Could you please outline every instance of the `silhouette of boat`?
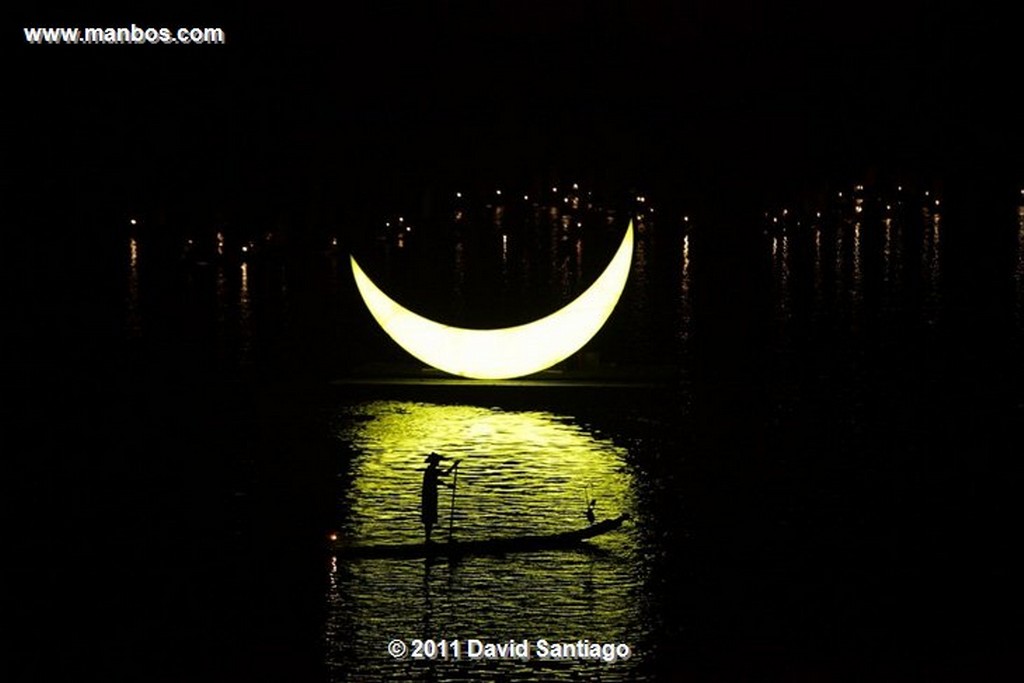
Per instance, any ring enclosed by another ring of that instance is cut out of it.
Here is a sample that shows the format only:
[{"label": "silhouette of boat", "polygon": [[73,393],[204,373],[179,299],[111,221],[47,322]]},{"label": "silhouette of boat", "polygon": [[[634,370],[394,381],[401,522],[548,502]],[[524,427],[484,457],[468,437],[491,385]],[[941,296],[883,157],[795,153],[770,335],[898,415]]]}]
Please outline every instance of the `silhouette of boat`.
[{"label": "silhouette of boat", "polygon": [[349,546],[342,543],[334,543],[334,553],[340,557],[363,558],[386,558],[399,559],[437,557],[454,557],[470,555],[490,555],[558,549],[568,549],[580,546],[585,540],[617,530],[630,518],[630,514],[623,514],[615,518],[598,522],[582,529],[552,534],[522,536],[436,543]]}]

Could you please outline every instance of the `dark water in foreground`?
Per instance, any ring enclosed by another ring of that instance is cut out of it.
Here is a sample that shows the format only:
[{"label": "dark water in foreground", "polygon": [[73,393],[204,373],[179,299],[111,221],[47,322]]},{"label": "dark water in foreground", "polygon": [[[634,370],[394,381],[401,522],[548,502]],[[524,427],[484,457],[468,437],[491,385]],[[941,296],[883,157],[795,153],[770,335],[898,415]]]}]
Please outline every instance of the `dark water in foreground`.
[{"label": "dark water in foreground", "polygon": [[[681,231],[653,228],[639,236],[630,285],[616,314],[591,346],[603,363],[670,368],[668,385],[656,391],[387,391],[325,386],[324,381],[363,362],[405,359],[366,318],[337,253],[295,260],[164,261],[146,234],[106,237],[73,259],[41,246],[13,289],[34,303],[11,328],[34,348],[9,369],[14,393],[10,490],[4,498],[13,551],[7,615],[16,627],[12,680],[38,680],[85,670],[149,680],[648,680],[968,680],[1014,672],[1014,619],[1021,605],[1015,550],[1019,512],[1024,224],[1011,206],[975,212],[950,200],[950,209],[920,206],[887,216],[878,205],[847,205],[819,225],[717,233],[712,225]],[[594,541],[594,552],[538,554],[437,563],[332,560],[322,541],[330,528],[363,542],[416,539],[417,468],[428,449],[463,458],[455,532],[467,538],[495,530],[559,530],[581,523],[586,492],[598,498],[600,514],[633,513],[628,529]],[[539,638],[626,642],[635,656],[616,663],[428,663],[392,659],[384,650],[390,639],[426,636],[495,639]],[[441,315],[471,317],[482,308],[471,296],[489,276],[514,294],[538,290],[557,303],[600,270],[606,237],[599,232],[547,246],[547,265],[531,275],[510,258],[507,269],[466,267],[462,306],[447,310],[449,296],[419,295]],[[376,259],[380,281],[402,288],[400,262]],[[451,251],[470,259],[483,245]],[[459,284],[457,262],[443,288]]]}]

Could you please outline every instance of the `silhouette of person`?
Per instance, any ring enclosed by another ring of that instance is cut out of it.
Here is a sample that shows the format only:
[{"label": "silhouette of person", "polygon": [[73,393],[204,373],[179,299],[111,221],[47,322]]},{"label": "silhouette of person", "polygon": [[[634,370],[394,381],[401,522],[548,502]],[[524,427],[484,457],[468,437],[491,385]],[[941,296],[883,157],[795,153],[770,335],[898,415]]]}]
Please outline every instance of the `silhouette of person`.
[{"label": "silhouette of person", "polygon": [[457,459],[452,466],[445,470],[441,470],[439,466],[442,457],[434,451],[424,458],[428,465],[424,472],[421,497],[421,519],[425,528],[426,543],[431,543],[431,534],[433,526],[437,524],[438,518],[438,486],[443,485],[451,489],[454,485],[443,482],[439,479],[448,474],[459,464]]}]

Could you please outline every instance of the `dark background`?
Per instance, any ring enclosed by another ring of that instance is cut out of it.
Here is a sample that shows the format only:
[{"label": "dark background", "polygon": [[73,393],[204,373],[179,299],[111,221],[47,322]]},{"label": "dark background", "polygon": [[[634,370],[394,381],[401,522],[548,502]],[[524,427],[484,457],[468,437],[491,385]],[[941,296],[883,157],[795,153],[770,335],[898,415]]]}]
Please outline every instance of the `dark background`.
[{"label": "dark background", "polygon": [[[645,188],[667,206],[686,206],[719,222],[705,276],[731,304],[697,341],[720,364],[705,372],[708,443],[721,436],[737,454],[762,439],[760,416],[722,417],[749,407],[750,371],[763,358],[743,355],[757,288],[747,238],[764,205],[816,197],[835,186],[866,178],[921,178],[976,208],[1020,188],[1019,51],[1014,22],[992,10],[920,2],[855,4],[702,2],[349,3],[322,8],[130,10],[24,9],[5,27],[4,262],[5,481],[3,498],[10,577],[4,581],[5,616],[14,627],[12,680],[41,680],[66,672],[98,671],[151,680],[317,679],[320,564],[314,536],[329,523],[330,492],[308,488],[331,479],[332,446],[314,419],[318,368],[237,370],[198,362],[202,353],[150,347],[140,354],[120,342],[117,315],[105,302],[114,275],[95,254],[112,238],[107,226],[136,213],[172,226],[193,223],[269,226],[283,216],[294,222],[296,244],[325,224],[343,226],[342,239],[356,239],[366,218],[463,184],[528,186],[574,175],[604,189]],[[840,645],[795,627],[782,656],[829,673],[879,642],[865,634],[881,623],[886,661],[931,662],[931,674],[948,674],[938,653],[955,639],[919,619],[887,624],[888,605],[926,605],[935,591],[948,591],[962,646],[952,672],[969,678],[989,651],[992,671],[1006,662],[1007,544],[1013,529],[1000,502],[1018,476],[990,485],[983,472],[1007,462],[996,448],[969,468],[974,489],[940,517],[970,557],[936,553],[945,540],[932,531],[907,549],[897,535],[882,544],[909,578],[873,589],[866,560],[828,582],[813,562],[735,598],[735,609],[750,625],[722,625],[707,662],[758,653],[754,646],[727,644],[729,635],[759,632],[760,598],[784,606],[791,581],[803,581],[805,606],[817,589],[861,617]],[[986,344],[986,335],[1004,332],[999,322],[981,327],[949,383],[943,370],[920,370],[945,388],[933,404],[922,405],[906,423],[924,431],[963,410],[957,396],[977,397],[961,422],[912,443],[985,450],[974,434],[1014,434],[1020,418],[1000,400],[1014,391],[1010,343]],[[26,46],[21,26],[122,26],[221,26],[227,46]],[[925,492],[888,504],[903,532],[917,522],[920,506],[941,509],[958,489],[956,467],[943,465],[922,479]],[[722,537],[737,532],[735,575],[760,544],[758,525],[726,517],[709,495],[703,511]],[[222,495],[246,476],[260,502],[240,515]],[[803,349],[802,372],[844,364],[822,349]],[[864,526],[850,522],[866,547],[892,520],[880,514]],[[916,488],[913,463],[894,473],[893,500]],[[704,477],[712,485],[730,481],[729,461]],[[986,320],[985,305],[966,295],[972,323]],[[935,556],[953,563],[922,580]],[[881,384],[878,406],[902,403]],[[288,456],[299,449],[309,455],[295,468]],[[967,336],[948,339],[946,348],[962,348]],[[864,443],[887,439],[881,426]]]},{"label": "dark background", "polygon": [[103,199],[240,211],[279,203],[325,201],[340,212],[357,212],[360,204],[482,175],[495,182],[530,181],[553,170],[619,183],[653,185],[667,194],[706,197],[725,192],[768,196],[866,172],[986,175],[1018,154],[1021,140],[1013,107],[1017,59],[1011,21],[990,10],[919,3],[790,4],[782,8],[759,2],[633,3],[384,3],[305,9],[137,12],[143,16],[36,11],[24,13],[25,25],[223,26],[228,37],[226,47],[32,47],[22,44],[16,24],[8,35],[14,51],[9,112],[21,178],[38,191],[74,189],[91,204]]}]

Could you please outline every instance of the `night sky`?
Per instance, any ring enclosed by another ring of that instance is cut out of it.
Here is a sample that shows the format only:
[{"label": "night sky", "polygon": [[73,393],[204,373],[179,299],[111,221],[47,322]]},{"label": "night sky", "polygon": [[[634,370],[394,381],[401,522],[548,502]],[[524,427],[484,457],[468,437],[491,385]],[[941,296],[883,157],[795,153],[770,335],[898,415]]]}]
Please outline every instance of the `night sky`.
[{"label": "night sky", "polygon": [[695,2],[691,3],[369,3],[302,10],[284,2],[271,12],[239,10],[170,11],[142,16],[30,12],[21,20],[28,25],[222,25],[229,39],[225,47],[15,47],[13,129],[19,181],[41,196],[74,192],[91,202],[122,199],[238,211],[241,205],[306,202],[316,192],[357,216],[363,206],[477,177],[498,183],[528,184],[549,175],[580,174],[595,182],[642,186],[697,202],[737,190],[756,200],[874,173],[975,176],[1022,150],[1012,102],[1017,60],[1007,22],[980,10],[936,8],[933,3],[792,4]]}]

